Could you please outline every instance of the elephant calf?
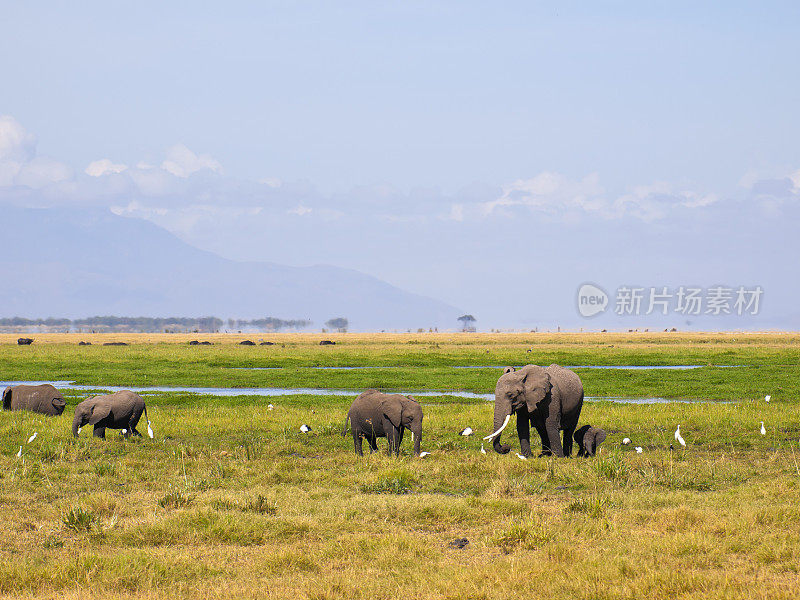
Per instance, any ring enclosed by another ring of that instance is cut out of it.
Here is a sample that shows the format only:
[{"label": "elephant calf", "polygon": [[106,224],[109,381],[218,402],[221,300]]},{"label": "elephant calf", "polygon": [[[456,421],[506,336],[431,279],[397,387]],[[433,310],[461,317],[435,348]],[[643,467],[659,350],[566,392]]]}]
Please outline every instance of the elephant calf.
[{"label": "elephant calf", "polygon": [[419,455],[422,432],[423,411],[418,402],[412,397],[399,394],[387,394],[370,389],[359,395],[354,401],[349,410],[342,435],[347,433],[347,423],[349,419],[353,436],[355,452],[363,457],[362,440],[367,439],[372,453],[377,451],[376,437],[386,437],[388,442],[387,453],[398,455],[405,428],[411,429],[415,455]]},{"label": "elephant calf", "polygon": [[595,428],[590,425],[585,425],[574,432],[574,439],[578,446],[578,456],[594,456],[599,446],[606,438],[606,433],[603,429]]},{"label": "elephant calf", "polygon": [[2,399],[3,410],[26,410],[52,416],[61,415],[65,407],[65,402],[62,396],[55,387],[49,384],[33,386],[23,385],[9,387],[4,391]]},{"label": "elephant calf", "polygon": [[126,429],[125,436],[136,435],[142,437],[136,428],[143,411],[147,420],[147,413],[144,400],[138,395],[131,391],[120,391],[112,394],[96,396],[87,399],[76,406],[72,429],[74,437],[78,436],[79,429],[88,424],[95,426],[93,432],[94,437],[105,438],[105,428]]}]

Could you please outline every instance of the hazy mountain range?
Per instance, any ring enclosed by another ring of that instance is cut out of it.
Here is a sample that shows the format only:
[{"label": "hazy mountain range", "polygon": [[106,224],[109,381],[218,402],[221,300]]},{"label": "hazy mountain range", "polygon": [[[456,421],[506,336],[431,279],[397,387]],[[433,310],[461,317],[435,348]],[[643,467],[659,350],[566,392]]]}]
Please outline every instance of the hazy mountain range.
[{"label": "hazy mountain range", "polygon": [[0,316],[79,318],[92,315],[155,316],[205,316],[252,318],[270,316],[288,319],[311,319],[317,328],[332,317],[348,317],[352,329],[458,328],[459,309],[437,300],[409,293],[376,278],[356,271],[329,266],[294,267],[262,262],[236,262],[193,247],[153,223],[139,219],[122,217],[102,210],[0,208],[4,244],[0,260]]}]

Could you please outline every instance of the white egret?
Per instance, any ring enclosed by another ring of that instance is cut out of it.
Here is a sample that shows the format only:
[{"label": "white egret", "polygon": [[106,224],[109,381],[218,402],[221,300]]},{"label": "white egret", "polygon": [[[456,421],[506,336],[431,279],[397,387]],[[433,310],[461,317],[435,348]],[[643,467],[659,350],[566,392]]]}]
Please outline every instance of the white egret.
[{"label": "white egret", "polygon": [[17,458],[20,458],[22,455],[22,446],[20,446],[19,449],[18,453],[16,455]]},{"label": "white egret", "polygon": [[762,436],[766,435],[766,431],[763,420],[761,423],[760,433]]},{"label": "white egret", "polygon": [[274,406],[271,404],[268,405],[268,410],[270,411],[274,410]]},{"label": "white egret", "polygon": [[515,455],[521,460],[527,460],[527,457],[524,456],[518,453]]},{"label": "white egret", "polygon": [[420,453],[419,457],[422,458],[423,458],[429,455],[430,453],[426,451],[424,451]]},{"label": "white egret", "polygon": [[29,444],[37,438],[38,432],[35,432],[28,438],[27,443]]},{"label": "white egret", "polygon": [[459,434],[459,435],[466,436],[470,436],[474,433],[472,429],[468,426],[462,430]]},{"label": "white egret", "polygon": [[311,427],[305,424],[302,424],[300,428],[300,431],[303,433],[307,433],[311,431],[312,430]]},{"label": "white egret", "polygon": [[675,439],[681,446],[686,447],[686,444],[683,438],[680,433],[680,425],[678,425],[674,435]]},{"label": "white egret", "polygon": [[766,402],[770,402],[771,398],[771,395],[767,395],[766,394],[765,399]]},{"label": "white egret", "polygon": [[480,451],[482,454],[486,454],[486,451],[483,444],[481,444],[481,448]]},{"label": "white egret", "polygon": [[622,442],[623,445],[627,445],[631,443],[631,442],[630,438],[626,437],[625,437]]},{"label": "white egret", "polygon": [[121,433],[122,435],[126,435],[128,431],[126,428],[123,428],[121,431]]},{"label": "white egret", "polygon": [[150,438],[152,439],[154,438],[154,434],[153,430],[151,426],[151,423],[148,419],[147,424],[147,431]]},{"label": "white egret", "polygon": [[640,454],[643,452],[643,448],[641,447],[637,447],[636,446],[635,451]]}]

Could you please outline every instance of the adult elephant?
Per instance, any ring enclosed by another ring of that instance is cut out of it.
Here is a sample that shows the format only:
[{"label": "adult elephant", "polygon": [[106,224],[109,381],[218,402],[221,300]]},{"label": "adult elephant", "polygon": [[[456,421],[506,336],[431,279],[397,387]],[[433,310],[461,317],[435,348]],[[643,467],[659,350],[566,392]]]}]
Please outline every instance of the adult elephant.
[{"label": "adult elephant", "polygon": [[370,388],[358,396],[349,409],[342,436],[347,433],[347,419],[350,422],[355,452],[359,455],[363,455],[362,440],[367,439],[372,453],[377,451],[376,438],[386,436],[388,444],[387,453],[398,455],[405,428],[411,429],[414,446],[414,454],[419,456],[422,433],[423,410],[414,397],[397,394],[386,394]]},{"label": "adult elephant", "polygon": [[50,416],[57,416],[63,413],[66,404],[60,392],[51,384],[33,385],[20,385],[6,388],[3,394],[2,403],[4,410],[26,410]]},{"label": "adult elephant", "polygon": [[[573,434],[577,425],[583,402],[584,394],[580,378],[569,369],[554,364],[545,368],[534,365],[528,365],[517,370],[511,367],[505,369],[496,386],[494,410],[494,433],[483,439],[492,439],[494,450],[501,454],[509,453],[510,447],[500,443],[501,433],[508,423],[512,413],[517,413],[517,429],[522,454],[526,457],[531,456],[530,439],[530,425],[534,426],[541,438],[543,455],[570,456],[572,448]],[[563,429],[563,446],[559,434]]]},{"label": "adult elephant", "polygon": [[[147,420],[147,413],[144,400],[137,394],[131,391],[120,391],[112,394],[95,396],[87,399],[76,406],[72,429],[73,436],[77,437],[81,428],[87,424],[94,425],[93,433],[94,437],[105,438],[105,428],[123,429],[126,437],[132,435],[141,436],[136,427],[143,412]],[[153,437],[148,419],[148,434]]]}]

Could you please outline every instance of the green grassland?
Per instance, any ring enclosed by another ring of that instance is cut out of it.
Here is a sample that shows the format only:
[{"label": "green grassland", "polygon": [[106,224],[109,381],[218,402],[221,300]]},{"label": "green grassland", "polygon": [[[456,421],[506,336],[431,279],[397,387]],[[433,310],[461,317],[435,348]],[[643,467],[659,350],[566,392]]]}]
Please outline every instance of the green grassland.
[{"label": "green grassland", "polygon": [[[709,401],[652,405],[587,402],[580,419],[610,432],[600,455],[592,459],[518,459],[513,455],[480,454],[480,436],[491,432],[491,403],[441,396],[420,398],[425,411],[422,460],[409,455],[408,440],[400,457],[353,455],[351,436],[341,437],[349,398],[330,396],[207,396],[169,392],[146,396],[156,439],[124,439],[110,430],[106,441],[91,439],[88,428],[77,441],[70,434],[73,405],[88,394],[68,391],[66,413],[53,419],[29,413],[0,413],[0,597],[105,598],[513,598],[796,598],[800,573],[800,335],[451,335],[363,336],[337,335],[337,346],[319,347],[318,336],[269,336],[276,346],[241,347],[237,338],[214,337],[214,347],[187,346],[181,338],[128,336],[128,347],[76,346],[74,338],[53,336],[21,348],[0,337],[0,380],[72,380],[85,385],[361,388],[492,392],[502,364],[637,365],[683,364],[716,365],[685,371],[578,370],[589,396],[656,396]],[[320,371],[313,366],[382,366],[370,370]],[[670,451],[677,423],[688,447]],[[468,424],[480,435],[464,439],[457,433]],[[452,369],[460,365],[496,365],[486,369]],[[462,550],[449,544],[462,537],[470,541]],[[517,446],[512,426],[503,439]],[[310,434],[299,433],[303,422],[313,427]],[[246,367],[284,367],[247,372]]]}]

